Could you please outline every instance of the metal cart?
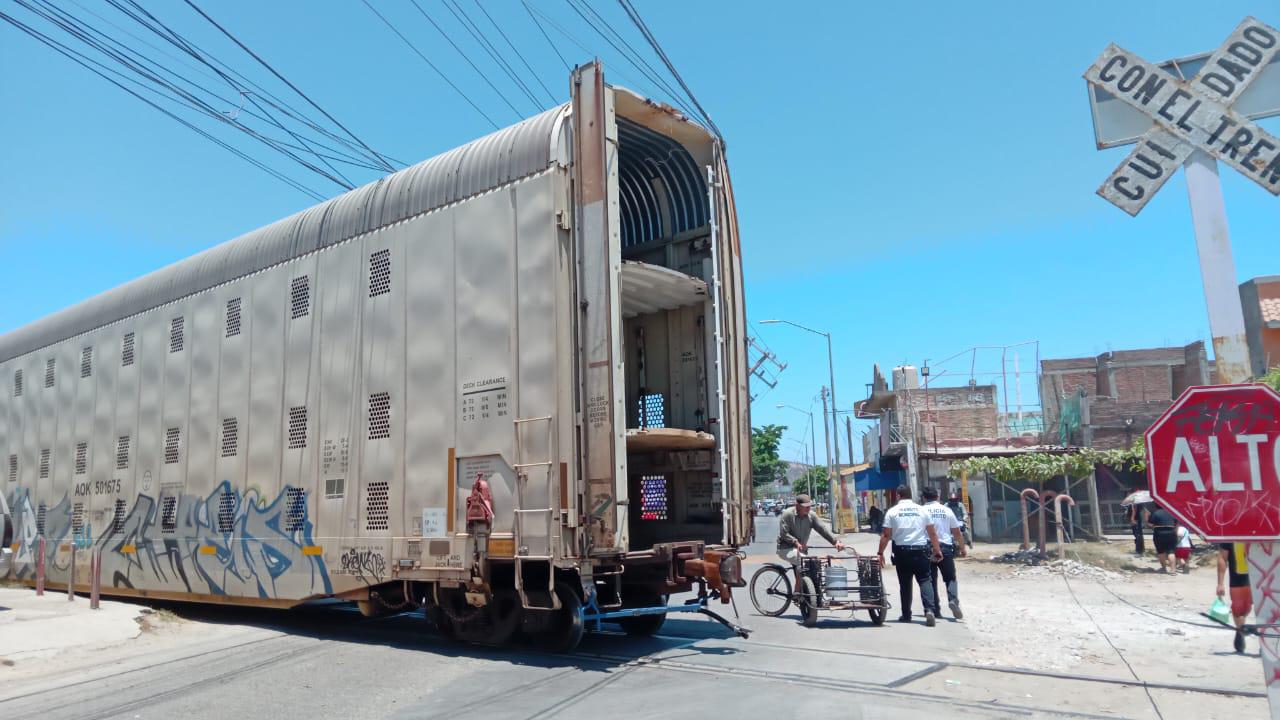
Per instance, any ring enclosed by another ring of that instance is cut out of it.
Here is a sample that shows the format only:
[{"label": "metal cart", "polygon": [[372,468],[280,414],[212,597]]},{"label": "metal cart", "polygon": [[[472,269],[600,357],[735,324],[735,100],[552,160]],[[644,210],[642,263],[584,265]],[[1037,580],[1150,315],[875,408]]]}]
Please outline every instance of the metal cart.
[{"label": "metal cart", "polygon": [[[750,593],[753,605],[761,615],[779,617],[788,610],[793,601],[800,608],[803,626],[811,627],[816,624],[819,611],[867,611],[874,626],[884,624],[890,605],[884,590],[880,564],[875,557],[862,556],[804,555],[801,559],[798,588],[792,585],[793,569],[780,563],[768,563],[755,572],[750,582]],[[846,560],[856,560],[856,569],[839,563]]]}]

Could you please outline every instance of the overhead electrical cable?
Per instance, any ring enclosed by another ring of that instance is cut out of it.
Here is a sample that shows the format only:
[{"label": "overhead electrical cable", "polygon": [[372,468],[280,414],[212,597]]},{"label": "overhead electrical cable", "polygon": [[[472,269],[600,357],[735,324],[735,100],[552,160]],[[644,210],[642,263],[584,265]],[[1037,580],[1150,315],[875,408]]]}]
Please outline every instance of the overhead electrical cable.
[{"label": "overhead electrical cable", "polygon": [[487,74],[476,65],[465,51],[454,42],[452,38],[416,0],[410,1],[418,11],[454,49],[467,63],[519,118],[524,116],[510,100],[490,79]]},{"label": "overhead electrical cable", "polygon": [[[383,157],[403,167],[406,163],[384,154],[371,151],[332,131],[283,100],[263,86],[183,37],[149,13],[144,16],[124,6],[117,0],[106,0],[111,6],[163,40],[194,59],[206,68],[201,74],[225,81],[240,93],[247,87],[253,89],[255,97],[278,111],[365,158],[382,171],[396,169],[388,166]],[[172,54],[168,53],[80,4],[74,0],[70,1],[76,5],[150,47],[172,58]],[[239,80],[232,80],[227,77],[228,72]]]},{"label": "overhead electrical cable", "polygon": [[537,27],[540,32],[562,63],[567,71],[572,71],[572,67],[560,52],[557,46],[552,40],[526,0],[520,0],[529,16]]},{"label": "overhead electrical cable", "polygon": [[[541,10],[526,3],[526,8],[535,19],[539,17],[556,31],[589,56],[598,57],[598,53],[588,47],[574,35]],[[651,84],[639,81],[619,70],[615,70],[614,73],[636,89],[648,93],[651,97],[658,98],[663,94]],[[572,69],[566,61],[566,68]],[[688,110],[684,111],[692,117]]]},{"label": "overhead electrical cable", "polygon": [[368,151],[381,159],[389,171],[394,171],[394,167],[384,158],[302,91],[262,58],[202,10],[191,0],[183,0],[189,6],[204,18],[224,35],[252,57],[260,64],[291,89]]},{"label": "overhead electrical cable", "polygon": [[683,88],[689,99],[699,111],[703,119],[721,142],[723,145],[723,137],[719,129],[693,93],[637,11],[629,0],[617,0],[641,33],[678,83]]},{"label": "overhead electrical cable", "polygon": [[159,87],[172,93],[187,105],[219,122],[233,126],[308,169],[348,190],[354,187],[350,182],[305,160],[276,139],[262,134],[244,124],[233,121],[218,110],[186,89],[177,86],[134,62],[130,58],[98,41],[76,24],[74,16],[62,16],[60,10],[50,3],[43,3],[49,7],[37,7],[26,0],[16,0],[17,4],[49,22],[94,49]]},{"label": "overhead electrical cable", "polygon": [[538,74],[533,68],[528,61],[499,25],[478,0],[473,0],[476,5],[489,21],[512,50],[530,74],[547,95],[553,105],[557,104],[558,101],[556,97],[542,81]]},{"label": "overhead electrical cable", "polygon": [[682,103],[679,93],[669,86],[651,69],[646,67],[643,60],[633,59],[631,55],[587,14],[580,7],[574,0],[566,0],[566,4],[598,35],[603,39],[625,60],[659,90],[653,96],[658,97],[665,96],[673,104],[681,109],[686,115],[693,116],[692,111]]},{"label": "overhead electrical cable", "polygon": [[256,159],[152,101],[108,75],[104,70],[94,66],[97,62],[8,14],[0,10],[0,19],[78,64],[213,143],[223,148],[293,188],[319,201],[324,201],[324,196],[294,179]]},{"label": "overhead electrical cable", "polygon": [[524,94],[539,111],[547,109],[536,97],[531,90],[515,72],[479,27],[458,3],[447,0],[441,0],[446,7],[472,36],[481,47],[508,77]]},{"label": "overhead electrical cable", "polygon": [[487,114],[441,70],[433,63],[402,33],[391,23],[367,0],[362,0],[363,4],[390,29],[422,60],[474,109],[492,125],[495,130],[500,126]]}]

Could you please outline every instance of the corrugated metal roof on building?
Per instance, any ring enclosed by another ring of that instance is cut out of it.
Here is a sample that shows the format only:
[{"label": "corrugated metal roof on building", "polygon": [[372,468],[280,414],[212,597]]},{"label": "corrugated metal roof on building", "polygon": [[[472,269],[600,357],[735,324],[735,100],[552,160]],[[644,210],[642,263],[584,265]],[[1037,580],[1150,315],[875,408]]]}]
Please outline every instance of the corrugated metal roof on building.
[{"label": "corrugated metal roof on building", "polygon": [[420,163],[105,292],[0,337],[0,363],[7,360],[339,242],[482,193],[547,169],[554,161],[555,133],[569,106],[565,104]]}]

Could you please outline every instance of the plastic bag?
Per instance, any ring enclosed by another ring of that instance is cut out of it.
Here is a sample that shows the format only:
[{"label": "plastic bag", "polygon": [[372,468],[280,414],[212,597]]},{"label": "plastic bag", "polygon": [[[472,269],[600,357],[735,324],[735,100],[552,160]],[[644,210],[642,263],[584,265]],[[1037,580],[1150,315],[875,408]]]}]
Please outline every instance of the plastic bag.
[{"label": "plastic bag", "polygon": [[1225,625],[1231,625],[1232,619],[1230,611],[1230,606],[1220,597],[1215,597],[1214,601],[1208,613],[1209,617]]}]

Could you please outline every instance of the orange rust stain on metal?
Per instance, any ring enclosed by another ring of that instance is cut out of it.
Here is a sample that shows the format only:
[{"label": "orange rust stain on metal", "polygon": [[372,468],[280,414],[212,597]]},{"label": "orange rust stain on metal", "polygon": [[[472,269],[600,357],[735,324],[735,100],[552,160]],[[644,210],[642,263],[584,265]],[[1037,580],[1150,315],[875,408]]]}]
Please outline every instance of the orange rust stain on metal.
[{"label": "orange rust stain on metal", "polygon": [[455,502],[456,482],[456,448],[450,447],[447,453],[447,460],[448,464],[447,473],[448,480],[447,495],[447,503],[446,526],[447,531],[451,533],[454,531]]}]

